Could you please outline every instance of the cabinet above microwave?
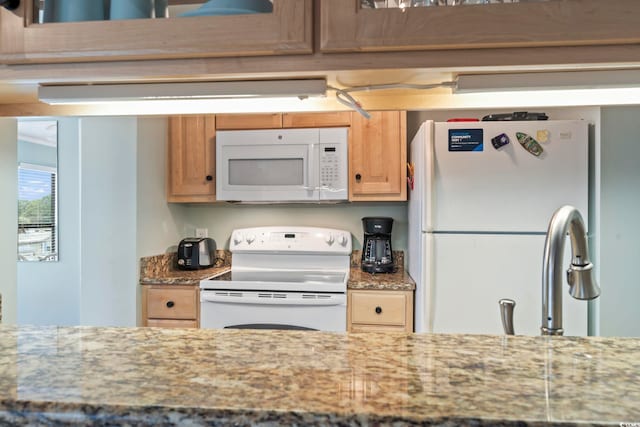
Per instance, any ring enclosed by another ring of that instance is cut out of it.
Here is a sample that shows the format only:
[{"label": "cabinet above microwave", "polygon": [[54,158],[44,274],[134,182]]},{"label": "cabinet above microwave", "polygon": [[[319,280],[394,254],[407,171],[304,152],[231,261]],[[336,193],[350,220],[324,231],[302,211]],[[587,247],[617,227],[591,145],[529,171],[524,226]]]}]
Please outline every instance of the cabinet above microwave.
[{"label": "cabinet above microwave", "polygon": [[311,202],[348,200],[347,178],[348,168],[348,128],[309,128],[307,129],[285,129],[220,131],[216,132],[216,192],[217,200],[251,202]]}]

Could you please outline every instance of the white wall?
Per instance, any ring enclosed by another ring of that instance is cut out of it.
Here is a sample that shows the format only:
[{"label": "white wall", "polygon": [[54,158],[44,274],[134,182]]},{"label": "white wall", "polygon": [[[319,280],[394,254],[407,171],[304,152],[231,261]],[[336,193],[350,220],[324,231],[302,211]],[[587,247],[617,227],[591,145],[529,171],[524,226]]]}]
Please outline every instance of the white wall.
[{"label": "white wall", "polygon": [[2,274],[0,281],[0,293],[2,297],[2,323],[12,324],[16,322],[17,290],[16,283],[17,269],[16,265],[17,261],[17,142],[17,120],[0,118],[0,200],[3,200],[0,204],[0,270]]},{"label": "white wall", "polygon": [[640,256],[640,107],[602,107],[602,116],[601,213],[601,259],[600,272],[602,292],[600,299],[600,334],[607,336],[631,336],[640,337],[640,282],[636,268]]},{"label": "white wall", "polygon": [[80,311],[80,323],[84,325],[115,326],[136,326],[136,279],[137,275],[136,242],[136,153],[137,133],[135,117],[110,118],[106,117],[80,118],[80,164],[81,186],[80,191],[81,257],[80,278],[81,288]]},{"label": "white wall", "polygon": [[80,183],[78,118],[59,118],[58,123],[58,228],[59,260],[55,262],[17,262],[18,303],[17,318],[19,324],[54,325],[80,325],[80,206],[79,201]]}]

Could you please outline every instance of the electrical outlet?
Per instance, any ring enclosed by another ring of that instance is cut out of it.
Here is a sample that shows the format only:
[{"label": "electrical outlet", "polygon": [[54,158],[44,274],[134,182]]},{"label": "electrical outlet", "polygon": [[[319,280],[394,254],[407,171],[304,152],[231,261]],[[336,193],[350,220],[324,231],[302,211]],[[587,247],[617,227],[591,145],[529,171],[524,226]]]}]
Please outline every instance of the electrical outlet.
[{"label": "electrical outlet", "polygon": [[196,228],[195,231],[195,237],[200,237],[200,238],[204,237],[208,237],[208,229],[206,228]]}]

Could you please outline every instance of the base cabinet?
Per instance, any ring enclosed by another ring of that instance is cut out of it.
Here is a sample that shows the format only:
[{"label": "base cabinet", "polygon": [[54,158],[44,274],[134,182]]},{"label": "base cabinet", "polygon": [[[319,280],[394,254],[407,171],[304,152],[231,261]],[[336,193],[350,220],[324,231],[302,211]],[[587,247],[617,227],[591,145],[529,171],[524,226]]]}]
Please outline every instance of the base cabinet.
[{"label": "base cabinet", "polygon": [[162,285],[142,285],[142,320],[143,326],[158,327],[193,328],[199,328],[199,286],[180,286]]},{"label": "base cabinet", "polygon": [[377,290],[348,290],[347,317],[347,324],[348,332],[382,332],[386,331],[413,332],[413,291]]}]

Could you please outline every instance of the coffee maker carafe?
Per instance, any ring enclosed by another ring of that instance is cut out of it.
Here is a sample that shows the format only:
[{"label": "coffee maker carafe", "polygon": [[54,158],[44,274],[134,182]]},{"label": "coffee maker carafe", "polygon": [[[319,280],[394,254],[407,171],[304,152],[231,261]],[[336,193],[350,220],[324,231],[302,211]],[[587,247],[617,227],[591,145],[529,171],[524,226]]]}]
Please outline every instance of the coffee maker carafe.
[{"label": "coffee maker carafe", "polygon": [[364,233],[364,238],[361,262],[361,269],[366,272],[373,273],[390,273],[395,271],[391,242],[391,234],[393,219],[389,217],[362,217]]}]

